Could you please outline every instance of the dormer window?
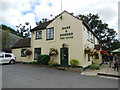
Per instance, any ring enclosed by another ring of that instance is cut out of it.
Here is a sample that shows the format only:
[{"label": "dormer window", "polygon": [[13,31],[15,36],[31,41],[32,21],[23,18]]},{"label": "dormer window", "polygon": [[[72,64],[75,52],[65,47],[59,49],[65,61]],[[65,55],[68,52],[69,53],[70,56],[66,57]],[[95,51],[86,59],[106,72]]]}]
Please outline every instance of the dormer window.
[{"label": "dormer window", "polygon": [[54,28],[53,27],[51,28],[47,28],[46,33],[46,40],[53,40],[54,38]]},{"label": "dormer window", "polygon": [[42,31],[36,31],[36,39],[42,39]]}]

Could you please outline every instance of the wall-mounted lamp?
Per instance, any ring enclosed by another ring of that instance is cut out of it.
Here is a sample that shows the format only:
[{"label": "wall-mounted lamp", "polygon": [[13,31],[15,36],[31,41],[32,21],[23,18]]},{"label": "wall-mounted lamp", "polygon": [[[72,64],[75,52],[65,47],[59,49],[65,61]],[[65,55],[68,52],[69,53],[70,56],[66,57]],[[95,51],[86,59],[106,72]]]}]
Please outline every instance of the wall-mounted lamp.
[{"label": "wall-mounted lamp", "polygon": [[68,47],[68,44],[64,43],[62,45],[63,49],[64,47]]}]

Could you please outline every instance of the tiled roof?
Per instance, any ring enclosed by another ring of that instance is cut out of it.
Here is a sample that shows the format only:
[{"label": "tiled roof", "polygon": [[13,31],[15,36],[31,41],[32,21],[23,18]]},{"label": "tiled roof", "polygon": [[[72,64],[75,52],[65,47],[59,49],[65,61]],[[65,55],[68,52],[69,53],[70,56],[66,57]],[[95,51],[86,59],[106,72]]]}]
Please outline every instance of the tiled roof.
[{"label": "tiled roof", "polygon": [[21,39],[16,43],[12,46],[12,49],[19,48],[23,48],[32,46],[31,45],[31,39],[29,38],[25,38],[27,39]]},{"label": "tiled roof", "polygon": [[51,21],[47,21],[39,25],[32,29],[30,30],[33,31],[39,30],[46,29],[46,27],[54,20],[49,20]]}]

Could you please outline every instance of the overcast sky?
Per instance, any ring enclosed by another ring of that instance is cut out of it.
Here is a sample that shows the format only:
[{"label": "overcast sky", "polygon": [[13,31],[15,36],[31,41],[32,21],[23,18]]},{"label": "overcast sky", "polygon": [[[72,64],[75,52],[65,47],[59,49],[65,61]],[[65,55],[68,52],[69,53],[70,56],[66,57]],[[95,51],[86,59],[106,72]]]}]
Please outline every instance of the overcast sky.
[{"label": "overcast sky", "polygon": [[[61,13],[61,0],[0,0],[0,12],[3,12],[1,13],[0,14],[0,24],[5,24],[7,25],[15,28],[15,26],[20,24],[20,23],[24,24],[25,22],[29,22],[32,27],[32,28],[36,26],[35,22],[38,21],[39,21],[43,18],[53,19],[52,18],[50,15],[51,13],[53,16],[53,17]],[[104,22],[109,24],[109,28],[113,28],[114,29],[118,32],[118,1],[120,0],[62,0],[62,5],[63,11],[66,10],[71,13],[72,12],[73,12],[75,16],[79,14],[90,14],[88,13],[98,14],[100,17]]]}]

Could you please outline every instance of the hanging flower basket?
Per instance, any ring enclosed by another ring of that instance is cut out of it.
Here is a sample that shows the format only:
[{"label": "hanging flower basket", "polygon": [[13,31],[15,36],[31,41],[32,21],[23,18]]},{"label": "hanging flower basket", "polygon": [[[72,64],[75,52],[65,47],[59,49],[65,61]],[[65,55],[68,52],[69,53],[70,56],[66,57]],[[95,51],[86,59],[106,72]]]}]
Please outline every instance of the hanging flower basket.
[{"label": "hanging flower basket", "polygon": [[114,55],[108,53],[105,55],[109,56],[113,56]]},{"label": "hanging flower basket", "polygon": [[54,56],[58,54],[58,50],[54,48],[50,48],[49,56],[50,54],[50,56]]},{"label": "hanging flower basket", "polygon": [[102,55],[106,55],[106,51],[105,50],[101,50],[100,52]]},{"label": "hanging flower basket", "polygon": [[28,50],[26,50],[26,55],[29,56],[32,54],[32,50],[31,52],[28,48]]},{"label": "hanging flower basket", "polygon": [[89,52],[88,55],[93,56],[94,56],[94,53]]},{"label": "hanging flower basket", "polygon": [[109,54],[109,56],[113,56],[113,54]]},{"label": "hanging flower basket", "polygon": [[110,54],[105,54],[108,56],[110,56]]},{"label": "hanging flower basket", "polygon": [[85,48],[84,52],[86,53],[84,54],[88,54],[90,52],[90,48]]},{"label": "hanging flower basket", "polygon": [[98,52],[94,52],[94,55],[98,55]]},{"label": "hanging flower basket", "polygon": [[86,47],[84,51],[86,55],[87,54],[92,54],[90,55],[95,54],[93,53],[97,51],[96,50],[88,47],[87,48]]}]

